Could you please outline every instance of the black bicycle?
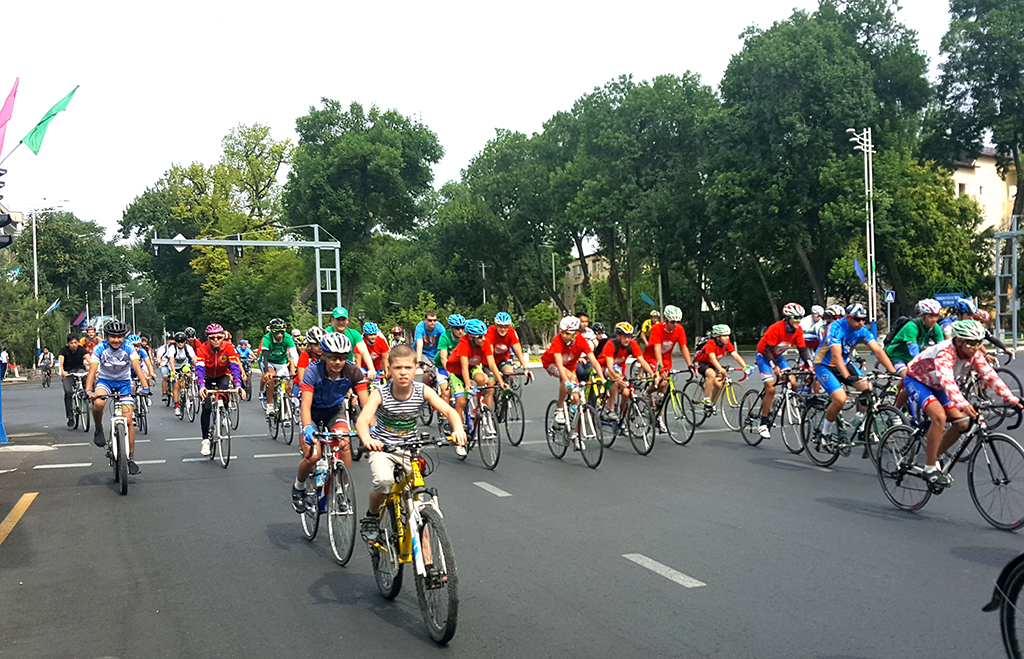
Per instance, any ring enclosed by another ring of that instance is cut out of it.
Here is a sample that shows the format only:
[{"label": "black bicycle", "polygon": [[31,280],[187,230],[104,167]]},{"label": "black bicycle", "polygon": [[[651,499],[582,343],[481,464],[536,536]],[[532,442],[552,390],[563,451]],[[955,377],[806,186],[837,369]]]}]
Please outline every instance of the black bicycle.
[{"label": "black bicycle", "polygon": [[1018,605],[1021,591],[1024,586],[1024,554],[1020,554],[1005,566],[996,581],[991,601],[982,608],[984,612],[999,611],[1000,625],[1004,647],[1010,659],[1024,659],[1024,652],[1022,652],[1018,629],[1021,609]]}]

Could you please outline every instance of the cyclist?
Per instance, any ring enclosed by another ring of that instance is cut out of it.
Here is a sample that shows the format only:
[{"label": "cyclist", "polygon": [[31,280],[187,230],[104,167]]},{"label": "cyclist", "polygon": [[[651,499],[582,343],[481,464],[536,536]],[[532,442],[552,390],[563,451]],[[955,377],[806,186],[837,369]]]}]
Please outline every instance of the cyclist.
[{"label": "cyclist", "polygon": [[201,446],[201,455],[210,456],[210,423],[214,398],[208,392],[228,389],[232,384],[240,397],[244,397],[241,379],[241,362],[235,349],[226,339],[226,332],[219,323],[211,323],[206,329],[207,342],[199,343],[197,348],[196,373],[200,397],[204,401],[201,416],[202,439]]},{"label": "cyclist", "polygon": [[[974,369],[981,379],[1007,403],[1020,409],[1021,404],[988,363],[981,349],[987,332],[980,323],[972,319],[956,320],[950,328],[952,337],[923,350],[909,363],[904,380],[904,386],[915,409],[924,412],[931,422],[926,439],[926,463],[923,469],[924,477],[931,483],[944,487],[950,484],[950,478],[941,472],[938,463],[938,456],[946,451],[959,437],[967,427],[969,420],[977,417],[978,413],[964,396],[956,382],[957,375],[966,368]],[[947,421],[951,421],[949,430],[943,431]]]},{"label": "cyclist", "polygon": [[[456,400],[455,409],[461,418],[466,408],[466,393],[474,394],[476,386],[486,386],[495,380],[502,389],[508,389],[496,364],[492,346],[486,339],[487,326],[482,320],[471,319],[466,322],[465,335],[450,353],[445,367],[448,372],[450,385]],[[488,389],[485,395],[485,403],[493,409],[493,390]],[[460,456],[466,456],[465,446],[457,446],[456,453]]]},{"label": "cyclist", "polygon": [[196,357],[194,350],[187,342],[187,335],[183,332],[177,332],[174,336],[174,343],[168,346],[167,356],[169,363],[169,371],[173,374],[172,379],[173,384],[172,393],[176,416],[182,417],[179,395],[180,386],[184,369],[190,365],[195,365]]},{"label": "cyclist", "polygon": [[[348,360],[353,346],[344,332],[331,333],[323,333],[316,347],[322,358],[314,361],[304,371],[301,387],[301,398],[300,407],[304,441],[300,444],[303,455],[292,490],[292,505],[296,513],[305,513],[306,505],[304,495],[307,479],[311,474],[321,456],[321,445],[313,437],[319,425],[332,432],[347,433],[352,429],[344,401],[351,390],[355,391],[362,407],[368,403],[367,382],[361,369]],[[342,461],[350,468],[352,464],[349,437],[338,438]],[[311,333],[307,333],[307,339],[312,348]]]},{"label": "cyclist", "polygon": [[99,340],[97,333],[96,327],[89,325],[86,330],[86,335],[81,339],[80,344],[85,348],[87,352],[91,354]]},{"label": "cyclist", "polygon": [[[585,312],[580,312],[576,314],[580,322],[579,334],[586,340],[595,355],[600,354],[596,351],[597,339],[596,333],[589,325],[589,315]],[[584,362],[578,362],[576,368],[577,381],[582,385],[589,381],[589,377],[592,372],[592,368]]]},{"label": "cyclist", "polygon": [[606,341],[599,355],[605,363],[605,372],[609,381],[613,383],[610,389],[602,414],[611,421],[619,421],[616,402],[618,394],[623,388],[623,381],[625,377],[625,365],[628,358],[632,357],[637,360],[648,375],[654,377],[654,370],[641,353],[638,342],[633,338],[634,332],[633,326],[627,322],[620,322],[614,327],[615,338]]},{"label": "cyclist", "polygon": [[64,393],[64,401],[68,428],[74,427],[74,417],[72,409],[72,393],[74,389],[74,379],[84,377],[86,369],[85,361],[89,353],[84,346],[80,344],[78,335],[74,333],[69,333],[66,338],[67,342],[58,354],[58,361],[59,373],[62,378],[62,386]]},{"label": "cyclist", "polygon": [[[765,390],[761,413],[761,420],[758,431],[761,437],[765,439],[770,438],[770,429],[768,425],[768,414],[775,395],[775,383],[782,371],[790,367],[784,353],[792,346],[797,348],[801,359],[805,365],[809,365],[813,356],[806,346],[803,333],[800,329],[800,322],[805,314],[804,307],[792,301],[783,307],[783,319],[772,324],[758,342],[757,347],[756,362]],[[790,382],[794,387],[796,383],[795,377],[790,376]]]},{"label": "cyclist", "polygon": [[332,313],[332,324],[324,329],[329,333],[344,333],[352,343],[353,349],[348,358],[357,366],[368,367],[372,363],[372,359],[364,342],[361,332],[349,327],[350,320],[348,310],[342,306],[337,306]]},{"label": "cyclist", "polygon": [[323,329],[318,326],[314,326],[306,332],[306,349],[299,356],[297,363],[297,371],[295,380],[299,385],[301,393],[301,384],[304,379],[304,375],[306,370],[311,363],[322,358],[322,351],[320,347],[320,342],[327,334]]},{"label": "cyclist", "polygon": [[380,336],[379,329],[375,323],[368,322],[363,325],[362,332],[367,349],[371,357],[371,363],[370,368],[373,370],[363,369],[369,378],[374,381],[388,377],[388,369],[384,357],[390,349],[386,339]]},{"label": "cyclist", "polygon": [[[121,398],[122,410],[128,429],[129,454],[128,459],[129,474],[136,475],[141,471],[134,459],[135,431],[132,418],[133,404],[131,379],[133,371],[141,383],[145,381],[145,376],[141,369],[138,352],[124,340],[128,330],[123,322],[114,319],[107,322],[104,327],[105,340],[97,343],[89,359],[90,369],[87,377],[86,388],[93,403],[93,415],[95,424],[94,439],[95,446],[102,447],[106,444],[102,425],[103,413],[107,399],[96,399],[100,395],[118,394]],[[149,388],[143,388],[142,393],[149,394]]]},{"label": "cyclist", "polygon": [[38,367],[44,375],[50,374],[54,363],[54,355],[50,351],[48,347],[43,347],[42,352],[38,359]]},{"label": "cyclist", "polygon": [[502,374],[510,375],[515,371],[511,358],[514,352],[520,366],[528,379],[532,381],[534,377],[533,373],[528,369],[528,360],[525,358],[521,343],[516,331],[512,325],[512,317],[506,312],[498,312],[495,317],[493,326],[488,327],[485,338],[492,346],[495,361]]},{"label": "cyclist", "polygon": [[423,382],[429,385],[433,383],[433,374],[431,366],[437,355],[439,340],[446,330],[439,324],[436,310],[430,310],[425,313],[424,319],[417,324],[414,331],[414,336],[416,356],[419,367],[423,369]]},{"label": "cyclist", "polygon": [[137,334],[131,334],[126,339],[136,350],[139,354],[140,362],[147,379],[141,382],[147,386],[150,378],[155,381],[153,363],[150,354],[142,345],[142,338]]},{"label": "cyclist", "polygon": [[597,379],[604,383],[604,377],[597,358],[584,338],[579,334],[580,322],[576,316],[566,316],[559,321],[559,332],[541,358],[542,366],[551,376],[559,378],[560,382],[557,407],[554,421],[558,424],[566,423],[563,409],[565,400],[571,389],[575,392],[577,363],[585,354],[593,366]]},{"label": "cyclist", "polygon": [[248,379],[250,367],[251,363],[255,361],[255,356],[248,340],[243,338],[238,343],[236,350],[242,365],[242,380],[244,384]]},{"label": "cyclist", "polygon": [[829,327],[828,332],[815,357],[814,374],[831,398],[831,402],[826,412],[821,434],[831,436],[836,431],[836,421],[848,397],[843,384],[851,385],[858,391],[868,391],[870,385],[851,358],[854,348],[861,343],[866,344],[888,373],[894,374],[895,370],[889,358],[866,324],[868,313],[862,305],[855,303],[847,306],[845,318],[834,321]]},{"label": "cyclist", "polygon": [[594,348],[594,351],[596,355],[600,356],[605,346],[611,339],[606,332],[606,329],[602,322],[595,321],[592,326],[596,336],[596,344]]},{"label": "cyclist", "polygon": [[162,398],[165,399],[168,395],[170,368],[169,370],[167,354],[168,346],[173,342],[165,337],[165,342],[155,349],[155,354],[156,360],[155,365],[159,367],[161,376]]},{"label": "cyclist", "polygon": [[185,328],[184,332],[186,337],[186,342],[189,347],[194,351],[198,342],[196,330],[190,326]]},{"label": "cyclist", "polygon": [[[648,339],[648,344],[643,353],[646,360],[655,367],[656,373],[655,387],[663,394],[667,392],[668,388],[667,374],[672,368],[672,356],[675,346],[679,346],[688,369],[695,372],[697,367],[692,362],[685,331],[681,324],[682,313],[680,309],[673,305],[667,305],[664,309],[664,321],[656,323],[651,329]],[[664,416],[659,416],[659,431],[667,432]]]},{"label": "cyclist", "polygon": [[392,347],[399,345],[404,345],[405,343],[404,330],[399,326],[394,326],[391,331],[391,343]]},{"label": "cyclist", "polygon": [[447,317],[449,328],[439,340],[438,345],[438,352],[434,362],[437,380],[440,386],[442,398],[448,403],[451,399],[451,390],[449,384],[449,375],[446,366],[450,352],[456,348],[465,333],[466,318],[460,314],[454,314]]},{"label": "cyclist", "polygon": [[715,407],[712,401],[716,399],[728,375],[728,371],[721,365],[721,359],[728,354],[737,362],[747,375],[753,371],[753,367],[747,365],[730,340],[731,328],[725,324],[715,324],[711,330],[711,337],[697,352],[694,357],[694,362],[705,376],[703,406],[707,412],[715,413]]},{"label": "cyclist", "polygon": [[821,337],[820,333],[826,323],[823,318],[824,310],[820,305],[812,305],[811,310],[811,314],[803,318],[800,323],[800,327],[803,332],[805,344],[808,349],[813,352],[820,346]]},{"label": "cyclist", "polygon": [[262,375],[261,388],[265,390],[266,404],[266,415],[271,416],[274,412],[274,401],[276,393],[274,378],[287,379],[292,378],[298,357],[296,347],[292,336],[286,333],[286,325],[284,320],[279,318],[273,318],[269,326],[270,330],[263,338],[261,342]]},{"label": "cyclist", "polygon": [[654,325],[661,321],[661,314],[657,309],[653,309],[650,313],[650,317],[641,324],[641,331],[640,340],[643,344],[645,351],[649,341],[650,332]]},{"label": "cyclist", "polygon": [[301,329],[297,328],[293,328],[291,331],[291,334],[293,341],[297,346],[305,344]]}]

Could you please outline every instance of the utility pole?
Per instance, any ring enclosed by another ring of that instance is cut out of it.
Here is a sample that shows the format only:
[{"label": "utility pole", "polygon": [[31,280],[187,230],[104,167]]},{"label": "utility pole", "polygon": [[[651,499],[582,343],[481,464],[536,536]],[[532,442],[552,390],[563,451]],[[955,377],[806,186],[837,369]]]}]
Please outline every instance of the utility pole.
[{"label": "utility pole", "polygon": [[486,279],[486,265],[483,261],[479,262],[482,271],[483,287],[483,304],[487,304]]},{"label": "utility pole", "polygon": [[868,290],[868,312],[872,333],[877,337],[877,280],[875,242],[875,232],[873,212],[873,160],[872,155],[874,154],[871,128],[867,127],[859,134],[854,128],[846,129],[853,136],[849,140],[855,144],[854,149],[861,151],[864,155],[864,175],[867,219],[866,225],[867,265],[866,283]]}]

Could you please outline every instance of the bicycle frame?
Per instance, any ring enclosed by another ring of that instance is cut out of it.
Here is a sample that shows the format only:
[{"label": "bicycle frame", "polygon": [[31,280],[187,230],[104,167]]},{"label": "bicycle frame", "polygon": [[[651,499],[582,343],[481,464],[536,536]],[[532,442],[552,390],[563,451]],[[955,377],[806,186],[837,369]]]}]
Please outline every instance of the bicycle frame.
[{"label": "bicycle frame", "polygon": [[[420,539],[409,530],[420,527],[422,509],[428,506],[432,507],[440,517],[444,518],[437,501],[437,494],[435,490],[426,488],[421,463],[423,459],[417,450],[412,450],[410,458],[411,468],[406,472],[401,480],[397,479],[385,501],[384,510],[389,503],[393,505],[395,513],[395,527],[398,535],[399,563],[413,563],[416,571],[420,576],[426,576],[426,569]],[[373,545],[380,551],[387,553],[387,547],[378,542]],[[447,571],[445,556],[441,554],[442,566]],[[425,501],[418,494],[429,494],[429,499]],[[408,520],[403,519],[408,515]]]}]

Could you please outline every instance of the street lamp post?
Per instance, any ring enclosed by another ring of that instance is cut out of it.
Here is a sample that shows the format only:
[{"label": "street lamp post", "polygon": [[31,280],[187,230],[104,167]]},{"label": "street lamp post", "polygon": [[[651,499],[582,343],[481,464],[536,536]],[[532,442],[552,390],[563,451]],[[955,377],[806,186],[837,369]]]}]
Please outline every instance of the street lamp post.
[{"label": "street lamp post", "polygon": [[138,334],[137,329],[135,311],[135,303],[140,303],[146,298],[135,298],[133,295],[131,298],[132,320],[132,333]]},{"label": "street lamp post", "polygon": [[854,149],[862,152],[864,156],[864,176],[867,220],[866,225],[867,264],[868,309],[869,319],[873,333],[877,336],[877,281],[874,220],[873,213],[873,157],[874,152],[871,127],[867,127],[859,134],[854,128],[846,129],[852,136],[849,140],[854,143]]}]

